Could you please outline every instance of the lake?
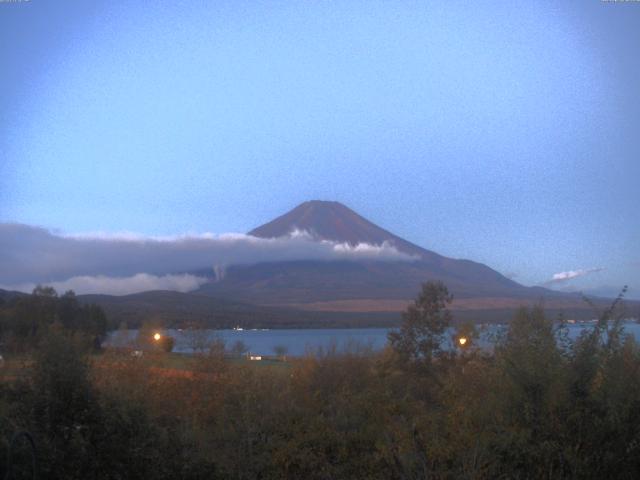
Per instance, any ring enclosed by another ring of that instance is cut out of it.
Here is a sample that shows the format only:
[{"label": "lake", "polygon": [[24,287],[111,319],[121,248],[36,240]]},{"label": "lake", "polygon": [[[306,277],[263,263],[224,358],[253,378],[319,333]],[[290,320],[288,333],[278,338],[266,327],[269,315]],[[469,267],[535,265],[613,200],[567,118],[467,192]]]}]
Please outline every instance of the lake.
[{"label": "lake", "polygon": [[[292,329],[228,330],[203,330],[196,334],[196,342],[209,343],[221,338],[229,349],[235,342],[242,341],[253,355],[273,355],[275,347],[282,346],[286,348],[288,355],[299,356],[315,351],[335,347],[339,351],[364,345],[374,350],[381,350],[387,342],[387,333],[393,329],[383,328],[360,328],[356,329]],[[174,351],[181,353],[193,353],[194,335],[187,331],[168,329],[159,331],[164,335],[169,335],[176,340]],[[133,344],[138,335],[138,330],[112,331],[105,342],[105,346],[122,347]],[[495,325],[479,329],[480,337],[477,343],[484,348],[490,348],[496,335],[503,327]],[[569,337],[575,339],[585,328],[593,328],[593,323],[568,325]],[[640,340],[640,324],[633,322],[624,322],[624,334],[631,334]],[[450,340],[445,347],[453,349]]]}]

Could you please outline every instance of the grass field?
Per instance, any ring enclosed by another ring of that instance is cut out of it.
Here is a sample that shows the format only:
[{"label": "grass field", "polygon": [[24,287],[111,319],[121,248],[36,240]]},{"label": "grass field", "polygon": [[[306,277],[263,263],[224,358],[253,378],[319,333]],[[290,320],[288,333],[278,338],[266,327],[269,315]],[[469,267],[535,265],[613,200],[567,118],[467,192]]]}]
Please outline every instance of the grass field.
[{"label": "grass field", "polygon": [[[144,356],[142,360],[150,366],[162,368],[170,368],[182,370],[197,370],[198,366],[201,361],[201,357],[187,354],[175,353],[152,353]],[[231,365],[241,365],[259,368],[271,367],[288,368],[292,365],[289,362],[273,359],[265,359],[258,361],[252,361],[245,357],[237,358],[227,357],[224,361]]]},{"label": "grass field", "polygon": [[[107,350],[103,353],[93,354],[89,357],[90,363],[93,367],[98,368],[111,367],[115,361],[123,368],[128,364],[151,369],[155,374],[165,374],[169,376],[175,376],[182,372],[186,374],[193,372],[199,372],[203,370],[203,357],[177,353],[151,352],[145,352],[141,358],[132,357],[131,352]],[[0,381],[14,381],[25,378],[34,362],[32,355],[18,354],[16,355],[4,355],[4,361],[0,366]],[[292,368],[292,362],[269,358],[258,361],[254,361],[244,358],[224,358],[224,363],[230,366],[245,367],[260,369],[266,368],[279,370]]]}]

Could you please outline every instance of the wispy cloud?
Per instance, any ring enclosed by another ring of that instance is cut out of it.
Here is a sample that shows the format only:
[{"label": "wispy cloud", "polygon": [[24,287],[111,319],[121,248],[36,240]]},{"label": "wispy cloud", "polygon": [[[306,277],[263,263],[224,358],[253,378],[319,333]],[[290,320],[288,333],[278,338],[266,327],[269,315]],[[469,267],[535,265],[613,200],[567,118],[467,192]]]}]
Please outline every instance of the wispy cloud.
[{"label": "wispy cloud", "polygon": [[102,232],[70,235],[55,234],[43,228],[17,224],[0,224],[0,288],[21,286],[43,283],[73,286],[81,293],[90,285],[94,292],[100,287],[105,291],[130,293],[147,282],[150,288],[167,288],[184,291],[190,286],[197,289],[197,277],[178,279],[179,275],[205,271],[224,271],[224,267],[231,265],[294,260],[338,260],[367,259],[412,261],[413,257],[400,252],[392,244],[372,245],[362,244],[354,246],[326,241],[314,241],[306,232],[295,232],[287,238],[264,239],[242,234],[190,234],[171,237],[151,237],[130,233],[111,234]]},{"label": "wispy cloud", "polygon": [[548,285],[568,282],[569,281],[579,277],[582,277],[589,274],[599,272],[604,270],[604,268],[598,267],[599,268],[594,268],[573,270],[555,273],[549,281],[545,282]]}]

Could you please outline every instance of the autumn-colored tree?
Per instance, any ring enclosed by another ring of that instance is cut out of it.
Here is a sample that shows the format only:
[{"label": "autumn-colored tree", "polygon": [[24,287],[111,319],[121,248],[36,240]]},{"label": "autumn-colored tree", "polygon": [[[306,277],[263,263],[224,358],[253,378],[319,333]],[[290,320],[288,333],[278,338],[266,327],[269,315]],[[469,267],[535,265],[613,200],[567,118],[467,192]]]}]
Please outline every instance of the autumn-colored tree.
[{"label": "autumn-colored tree", "polygon": [[451,302],[453,298],[444,284],[438,281],[431,281],[424,284],[418,297],[407,309],[403,314],[403,321],[398,331],[391,331],[388,335],[390,345],[405,362],[429,364],[433,358],[441,352],[441,346],[445,339],[445,333],[451,322],[451,315],[447,307]]}]

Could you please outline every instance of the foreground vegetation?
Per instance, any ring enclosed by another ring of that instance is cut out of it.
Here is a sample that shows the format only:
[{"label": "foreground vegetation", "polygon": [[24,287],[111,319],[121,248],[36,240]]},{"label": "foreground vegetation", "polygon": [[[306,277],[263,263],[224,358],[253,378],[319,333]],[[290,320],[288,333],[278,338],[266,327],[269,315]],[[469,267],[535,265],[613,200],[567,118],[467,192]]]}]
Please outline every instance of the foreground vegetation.
[{"label": "foreground vegetation", "polygon": [[[573,342],[563,335],[563,325],[546,318],[541,308],[521,308],[491,354],[473,347],[473,328],[461,327],[459,335],[468,339],[463,350],[455,352],[440,350],[450,318],[446,308],[450,298],[443,284],[429,283],[404,316],[403,328],[389,339],[389,347],[379,354],[357,346],[343,352],[330,351],[262,368],[243,362],[228,362],[219,347],[179,365],[160,352],[142,359],[118,352],[95,353],[93,339],[103,324],[98,320],[87,330],[62,321],[57,297],[31,299],[42,306],[40,321],[23,342],[15,333],[15,305],[0,310],[4,338],[9,335],[21,367],[0,384],[0,462],[4,462],[12,433],[27,430],[35,440],[41,478],[254,479],[591,478],[637,478],[640,473],[640,350],[634,339],[623,335],[619,324],[621,301],[616,301],[595,326]],[[15,469],[30,470],[25,442],[14,445]],[[7,368],[12,368],[12,355],[7,355]],[[0,475],[8,466],[1,463]]]}]

